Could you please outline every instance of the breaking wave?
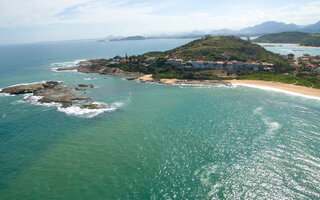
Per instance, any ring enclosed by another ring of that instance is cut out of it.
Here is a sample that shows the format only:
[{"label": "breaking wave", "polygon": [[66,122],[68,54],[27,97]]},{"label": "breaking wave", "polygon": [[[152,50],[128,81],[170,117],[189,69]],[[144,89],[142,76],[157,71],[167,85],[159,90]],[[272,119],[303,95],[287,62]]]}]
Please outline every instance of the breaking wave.
[{"label": "breaking wave", "polygon": [[84,78],[84,80],[96,80],[98,78]]},{"label": "breaking wave", "polygon": [[39,100],[43,97],[41,96],[33,96],[33,94],[28,94],[24,96],[22,100],[23,101],[29,103],[33,105],[43,106],[50,107],[54,106],[56,107],[63,106],[59,103],[42,103],[37,101]]},{"label": "breaking wave", "polygon": [[114,111],[118,108],[122,106],[124,104],[116,102],[110,105],[103,103],[99,102],[95,102],[92,104],[95,104],[99,106],[101,108],[97,109],[81,108],[80,105],[73,105],[69,107],[65,108],[61,107],[58,107],[58,111],[66,113],[67,115],[76,116],[87,118],[91,118],[96,116],[102,113],[107,112]]},{"label": "breaking wave", "polygon": [[58,103],[42,103],[37,101],[43,97],[39,96],[33,96],[32,94],[28,94],[23,97],[22,101],[25,102],[29,103],[33,105],[51,107],[57,107],[57,110],[71,116],[74,116],[88,118],[92,118],[102,113],[107,112],[115,111],[117,109],[123,106],[123,103],[116,102],[111,104],[110,105],[102,102],[93,102],[92,104],[98,105],[99,108],[97,109],[81,108],[78,104],[65,108],[62,107],[62,104]]},{"label": "breaking wave", "polygon": [[84,59],[81,59],[72,61],[64,62],[59,62],[50,64],[51,68],[51,71],[56,72],[77,72],[77,70],[71,70],[57,71],[58,68],[65,68],[72,67],[76,66],[79,62],[84,61],[86,60]]},{"label": "breaking wave", "polygon": [[[17,96],[15,95],[11,95],[7,93],[0,93],[0,98],[1,97],[13,96]],[[0,88],[0,92],[2,91]]]}]

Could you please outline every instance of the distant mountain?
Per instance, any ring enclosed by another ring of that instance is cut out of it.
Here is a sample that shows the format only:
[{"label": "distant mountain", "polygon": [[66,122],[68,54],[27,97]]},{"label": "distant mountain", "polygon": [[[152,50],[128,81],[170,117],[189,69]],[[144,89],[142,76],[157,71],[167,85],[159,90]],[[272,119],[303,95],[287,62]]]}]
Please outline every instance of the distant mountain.
[{"label": "distant mountain", "polygon": [[237,34],[237,31],[236,31],[229,29],[219,29],[217,30],[213,30],[208,34],[213,35],[228,35]]},{"label": "distant mountain", "polygon": [[319,47],[320,45],[320,34],[309,33],[297,32],[282,32],[284,33],[279,33],[269,34],[262,36],[252,41],[255,41],[253,42],[272,43],[295,43],[306,46],[315,46]]},{"label": "distant mountain", "polygon": [[110,41],[119,41],[134,40],[145,40],[146,38],[142,36],[131,36],[127,37],[118,39],[110,39]]},{"label": "distant mountain", "polygon": [[213,35],[236,35],[240,36],[251,35],[260,35],[273,33],[290,32],[296,31],[310,33],[320,33],[320,21],[314,24],[309,25],[305,26],[301,26],[291,23],[292,24],[288,24],[281,22],[272,21],[268,21],[261,24],[250,27],[245,28],[238,31],[227,29],[213,30],[208,34]]},{"label": "distant mountain", "polygon": [[314,24],[310,25],[309,25],[301,29],[302,30],[304,31],[302,32],[316,33],[320,33],[320,21]]},{"label": "distant mountain", "polygon": [[309,25],[305,26],[300,26],[292,23],[288,24],[281,22],[272,21],[269,21],[250,27],[245,28],[238,31],[230,29],[222,29],[214,30],[207,32],[203,31],[195,30],[189,32],[185,32],[178,34],[164,34],[144,36],[140,36],[120,37],[110,36],[106,38],[112,41],[134,40],[155,39],[186,39],[201,38],[206,35],[217,36],[226,35],[247,36],[259,36],[267,34],[275,33],[290,32],[295,32],[316,33],[320,33],[320,21],[314,24]]},{"label": "distant mountain", "polygon": [[295,24],[286,24],[281,22],[269,21],[258,25],[251,27],[246,28],[239,31],[240,33],[245,34],[262,34],[273,33],[291,31],[295,31],[299,30],[299,26],[298,26]]}]

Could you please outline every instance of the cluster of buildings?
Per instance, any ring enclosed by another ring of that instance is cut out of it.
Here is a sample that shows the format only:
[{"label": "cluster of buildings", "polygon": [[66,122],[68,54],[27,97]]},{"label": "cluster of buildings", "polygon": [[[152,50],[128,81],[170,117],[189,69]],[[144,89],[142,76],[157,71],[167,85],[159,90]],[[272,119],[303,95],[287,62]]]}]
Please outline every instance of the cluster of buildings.
[{"label": "cluster of buildings", "polygon": [[269,70],[269,71],[274,69],[274,67],[272,63],[262,62],[263,63],[253,62],[229,61],[227,62],[225,61],[210,61],[198,60],[184,61],[181,59],[172,59],[172,58],[167,60],[167,64],[170,64],[180,66],[184,66],[188,69],[209,70],[227,70],[233,72],[234,72],[241,69],[251,69],[257,71],[260,69]]},{"label": "cluster of buildings", "polygon": [[310,56],[307,55],[303,56],[297,59],[300,61],[298,62],[303,64],[304,68],[305,71],[314,72],[320,72],[320,56]]}]

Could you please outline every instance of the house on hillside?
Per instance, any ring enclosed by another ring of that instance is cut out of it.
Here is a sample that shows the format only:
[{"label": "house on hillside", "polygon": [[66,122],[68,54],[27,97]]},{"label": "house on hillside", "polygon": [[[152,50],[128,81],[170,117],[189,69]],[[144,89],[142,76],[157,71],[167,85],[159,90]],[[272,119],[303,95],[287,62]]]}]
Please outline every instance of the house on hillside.
[{"label": "house on hillside", "polygon": [[183,60],[181,59],[168,59],[166,63],[166,64],[170,64],[180,66],[184,65],[183,64]]},{"label": "house on hillside", "polygon": [[260,68],[260,64],[256,62],[253,62],[249,63],[244,63],[244,68],[247,69],[251,69],[255,71],[258,71]]},{"label": "house on hillside", "polygon": [[219,70],[223,70],[224,68],[224,62],[220,61],[216,62],[210,61],[197,60],[195,61],[189,61],[186,63],[190,66],[192,66],[192,68],[197,69],[202,69]]},{"label": "house on hillside", "polygon": [[305,71],[312,71],[317,68],[316,67],[316,66],[311,64],[309,64],[305,66]]},{"label": "house on hillside", "polygon": [[150,64],[156,60],[156,58],[154,57],[150,57],[146,58],[145,62],[148,64]]},{"label": "house on hillside", "polygon": [[268,71],[273,70],[274,70],[274,65],[271,63],[266,62],[262,62],[261,64],[264,70]]}]

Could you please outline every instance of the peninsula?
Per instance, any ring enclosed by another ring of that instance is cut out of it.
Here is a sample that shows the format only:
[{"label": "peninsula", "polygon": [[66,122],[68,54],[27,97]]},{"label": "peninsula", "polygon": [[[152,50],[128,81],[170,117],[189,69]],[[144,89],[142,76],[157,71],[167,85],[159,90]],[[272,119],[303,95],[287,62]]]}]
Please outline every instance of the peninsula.
[{"label": "peninsula", "polygon": [[284,33],[279,33],[269,34],[262,36],[252,41],[255,41],[253,42],[266,43],[294,43],[302,45],[300,46],[320,47],[320,34],[316,33],[293,32],[282,32]]},{"label": "peninsula", "polygon": [[[149,52],[141,55],[120,57],[120,55],[110,59],[96,59],[80,62],[75,67],[58,69],[58,71],[69,70],[75,70],[85,73],[95,73],[111,75],[116,75],[135,76],[142,81],[153,81],[168,84],[182,83],[201,84],[222,84],[226,85],[231,80],[254,80],[279,82],[296,85],[316,88],[320,88],[320,57],[306,55],[301,58],[296,58],[291,54],[284,56],[270,52],[261,46],[239,38],[234,36],[229,36],[209,37],[210,36],[193,41],[187,44],[165,52]],[[143,74],[152,74],[143,78],[138,78]],[[136,78],[128,78],[131,80]]]}]

